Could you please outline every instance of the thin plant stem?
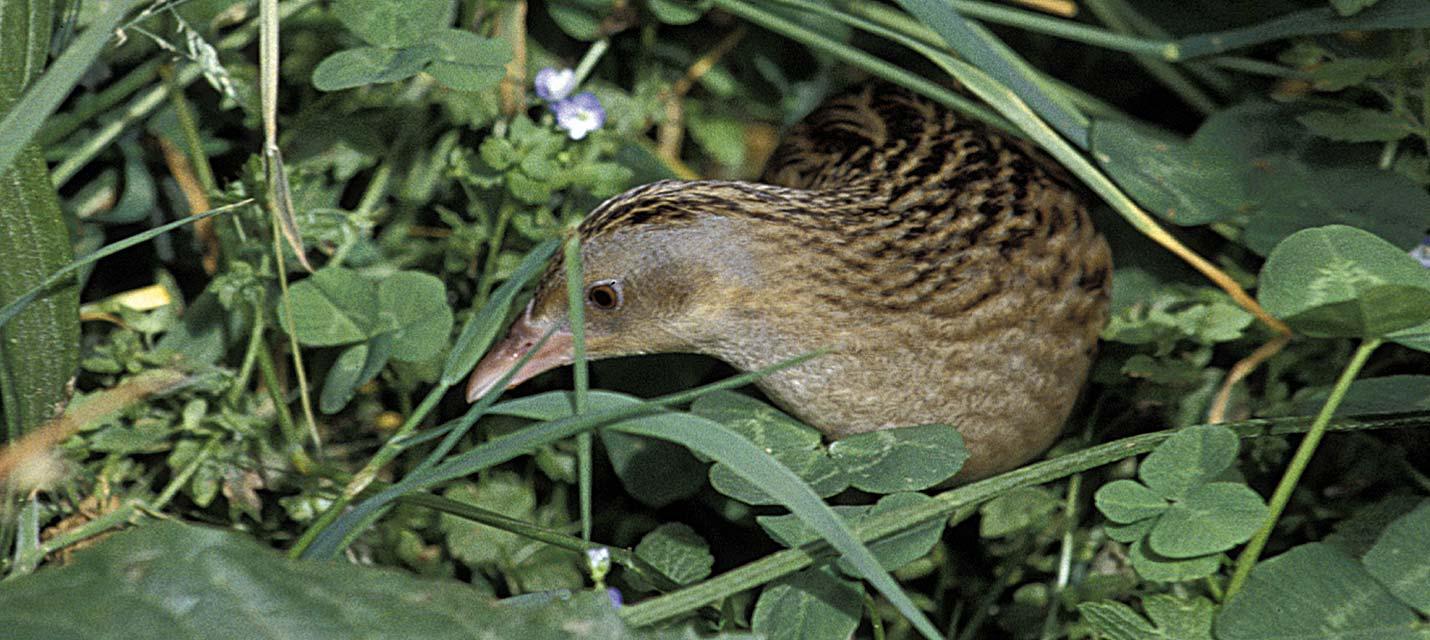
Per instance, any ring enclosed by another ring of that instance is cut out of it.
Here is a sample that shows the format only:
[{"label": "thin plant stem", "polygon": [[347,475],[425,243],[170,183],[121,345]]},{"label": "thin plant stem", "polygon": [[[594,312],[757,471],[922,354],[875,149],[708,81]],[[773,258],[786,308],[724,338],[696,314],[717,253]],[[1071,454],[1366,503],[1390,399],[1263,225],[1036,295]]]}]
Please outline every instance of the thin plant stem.
[{"label": "thin plant stem", "polygon": [[[574,415],[580,415],[586,411],[589,383],[585,344],[584,299],[584,282],[582,272],[580,234],[573,229],[564,243],[564,256],[568,309],[568,319],[573,341],[573,371],[574,391],[571,395]],[[592,524],[592,504],[593,446],[591,433],[587,431],[576,435],[577,446],[579,510],[583,540],[590,540]]]},{"label": "thin plant stem", "polygon": [[231,407],[237,407],[241,396],[247,388],[260,352],[264,350],[266,345],[263,340],[264,332],[266,328],[264,319],[266,314],[260,305],[253,305],[253,325],[250,330],[248,343],[239,370],[225,397],[227,404]]},{"label": "thin plant stem", "polygon": [[[1186,103],[1204,115],[1214,112],[1217,108],[1216,101],[1199,87],[1185,73],[1169,62],[1166,56],[1138,54],[1132,58],[1150,75],[1176,94]],[[1103,0],[1089,0],[1085,4],[1097,18],[1117,32],[1125,33],[1135,33],[1136,28],[1132,21],[1120,9],[1122,4]]]},{"label": "thin plant stem", "polygon": [[837,58],[853,66],[926,96],[952,109],[1003,130],[1012,132],[1018,130],[1011,122],[979,103],[944,87],[907,71],[902,68],[812,30],[743,0],[713,0],[715,6],[760,26]]},{"label": "thin plant stem", "polygon": [[882,617],[879,612],[877,604],[872,594],[866,591],[864,594],[864,604],[869,617],[872,636],[874,640],[885,640],[885,632]]},{"label": "thin plant stem", "polygon": [[383,467],[403,451],[402,442],[435,407],[450,386],[439,383],[434,387],[400,427],[390,436],[359,472],[355,474],[332,504],[307,528],[289,551],[290,557],[298,557],[308,548],[319,533],[339,517],[346,509],[375,479]]},{"label": "thin plant stem", "polygon": [[1340,405],[1354,380],[1372,353],[1383,342],[1378,338],[1371,338],[1362,342],[1342,372],[1290,462],[1269,503],[1269,511],[1265,522],[1252,538],[1238,558],[1234,572],[1226,590],[1227,599],[1233,597],[1241,590],[1275,529],[1276,524],[1289,501],[1302,475],[1309,464],[1336,410]]},{"label": "thin plant stem", "polygon": [[506,230],[517,207],[510,199],[504,199],[498,209],[497,218],[493,223],[488,239],[485,262],[474,299],[474,305],[479,305],[485,303],[495,283],[500,252]]},{"label": "thin plant stem", "polygon": [[609,39],[601,39],[592,44],[592,45],[579,61],[574,73],[574,80],[575,86],[579,86],[589,75],[593,71],[595,66],[610,47]]},{"label": "thin plant stem", "polygon": [[274,405],[279,427],[290,450],[302,450],[302,437],[298,426],[294,420],[277,373],[275,361],[268,348],[260,348],[255,351],[255,356],[259,372],[271,401]]},{"label": "thin plant stem", "polygon": [[321,451],[321,441],[307,388],[307,379],[300,348],[296,334],[291,328],[296,326],[291,301],[282,243],[282,233],[277,214],[273,213],[270,217],[272,228],[272,249],[274,253],[281,300],[281,307],[286,323],[290,330],[284,332],[288,338],[289,349],[292,354],[297,381],[300,401],[311,438],[317,451]]},{"label": "thin plant stem", "polygon": [[189,481],[202,465],[206,463],[217,451],[217,447],[221,440],[218,436],[213,436],[186,466],[178,474],[173,477],[157,497],[146,506],[152,511],[162,511],[168,503]]}]

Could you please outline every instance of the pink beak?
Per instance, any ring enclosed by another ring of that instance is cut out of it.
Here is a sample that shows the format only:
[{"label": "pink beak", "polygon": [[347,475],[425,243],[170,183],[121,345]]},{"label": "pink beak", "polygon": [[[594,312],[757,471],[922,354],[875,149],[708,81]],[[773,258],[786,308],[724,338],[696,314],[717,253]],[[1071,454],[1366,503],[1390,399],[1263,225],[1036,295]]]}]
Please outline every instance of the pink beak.
[{"label": "pink beak", "polygon": [[[534,349],[546,332],[547,328],[534,324],[531,317],[532,304],[528,304],[524,313],[512,326],[504,338],[490,349],[475,367],[469,379],[466,396],[468,402],[475,402],[493,388],[499,381],[521,358]],[[572,363],[573,338],[569,330],[557,329],[512,377],[506,388],[510,389],[546,371]]]}]

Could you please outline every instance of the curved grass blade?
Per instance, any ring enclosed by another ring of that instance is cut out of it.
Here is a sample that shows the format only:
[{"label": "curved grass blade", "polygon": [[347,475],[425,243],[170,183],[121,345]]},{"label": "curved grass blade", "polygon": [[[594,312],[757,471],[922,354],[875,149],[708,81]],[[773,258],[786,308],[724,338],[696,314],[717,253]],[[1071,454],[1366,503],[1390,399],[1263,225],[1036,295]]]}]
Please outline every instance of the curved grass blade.
[{"label": "curved grass blade", "polygon": [[181,226],[228,212],[240,207],[253,203],[253,199],[246,199],[235,203],[173,221],[111,244],[75,260],[52,274],[43,282],[4,306],[0,311],[0,326],[4,325],[38,296],[61,281],[71,273],[110,255],[144,242]]},{"label": "curved grass blade", "polygon": [[925,638],[936,639],[942,636],[868,549],[809,485],[767,453],[727,427],[711,420],[690,414],[668,413],[647,420],[618,423],[606,427],[624,433],[666,440],[681,445],[722,464],[778,501],[843,555],[875,589],[885,596]]},{"label": "curved grass blade", "polygon": [[[664,412],[613,423],[604,428],[627,434],[665,440],[682,446],[722,464],[778,501],[837,550],[927,638],[934,639],[942,637],[862,542],[853,535],[848,526],[814,491],[804,480],[747,439],[714,420],[686,413]],[[494,408],[493,413],[548,420],[570,417],[570,400],[564,392],[554,392],[513,401]],[[633,397],[607,392],[592,392],[589,399],[611,407],[641,405],[641,401]]]},{"label": "curved grass blade", "polygon": [[54,63],[10,108],[0,121],[0,174],[8,169],[18,154],[35,136],[44,121],[61,103],[108,42],[116,25],[131,8],[138,4],[138,0],[118,0],[94,21],[91,25]]},{"label": "curved grass blade", "polygon": [[541,271],[560,245],[559,239],[550,239],[538,245],[528,252],[508,279],[492,293],[485,305],[466,322],[444,365],[440,383],[449,387],[455,385],[472,370],[481,356],[489,348],[504,324],[512,302],[523,287]]},{"label": "curved grass blade", "polygon": [[[711,392],[745,386],[766,375],[804,362],[824,354],[815,352],[785,361],[764,369],[738,375],[707,385],[634,404],[579,415],[530,426],[454,456],[441,464],[412,472],[389,488],[374,495],[325,525],[309,539],[305,532],[299,557],[331,559],[363,530],[364,526],[393,500],[407,493],[428,489],[529,453],[542,446],[619,420],[664,411],[664,407],[689,402]],[[477,405],[462,420],[475,420],[482,415]]]},{"label": "curved grass blade", "polygon": [[944,0],[898,0],[898,4],[940,35],[951,47],[975,66],[1013,91],[1051,126],[1081,148],[1086,148],[1088,143],[1088,119],[1067,103],[1056,93],[1048,91],[1039,79],[1037,73],[993,35],[967,21]]},{"label": "curved grass blade", "polygon": [[713,0],[714,5],[743,19],[832,56],[881,78],[919,93],[956,111],[1003,130],[1014,131],[1015,127],[1001,116],[977,102],[888,62],[810,29],[744,0]]},{"label": "curved grass blade", "polygon": [[1188,36],[1176,41],[1177,58],[1182,60],[1212,55],[1236,49],[1294,37],[1359,31],[1430,28],[1430,3],[1423,0],[1382,0],[1351,17],[1340,16],[1331,6],[1325,6],[1295,12],[1254,25],[1225,31]]}]

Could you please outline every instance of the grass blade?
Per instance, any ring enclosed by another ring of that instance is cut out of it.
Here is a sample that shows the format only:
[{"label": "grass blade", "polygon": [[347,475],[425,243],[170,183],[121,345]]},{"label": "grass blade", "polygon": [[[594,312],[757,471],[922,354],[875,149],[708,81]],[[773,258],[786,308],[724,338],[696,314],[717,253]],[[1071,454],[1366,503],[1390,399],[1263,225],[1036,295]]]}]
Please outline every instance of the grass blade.
[{"label": "grass blade", "polygon": [[0,121],[0,174],[7,170],[20,152],[35,136],[46,118],[53,113],[107,44],[115,27],[139,0],[118,0],[94,21],[91,25],[13,105]]},{"label": "grass blade", "polygon": [[[661,413],[612,423],[604,428],[623,433],[673,442],[724,465],[777,500],[842,554],[929,639],[940,638],[939,633],[862,543],[851,532],[847,524],[834,513],[804,480],[744,437],[715,421],[691,414],[674,412]],[[497,408],[492,412],[534,419],[557,420],[570,417],[570,399],[564,393],[556,392],[514,401]],[[611,409],[642,404],[637,398],[609,392],[595,392],[592,397]]]},{"label": "grass blade", "polygon": [[1038,78],[1038,74],[994,36],[965,20],[948,3],[941,0],[898,0],[898,4],[940,35],[951,47],[975,66],[1010,89],[1047,121],[1053,128],[1082,148],[1086,148],[1088,139],[1088,120],[1053,92],[1049,92]]},{"label": "grass blade", "polygon": [[0,311],[0,326],[3,326],[38,296],[61,281],[71,273],[103,258],[147,241],[181,226],[228,212],[253,203],[253,199],[246,199],[241,201],[167,223],[106,246],[68,264],[53,273],[43,282],[4,306]]},{"label": "grass blade", "polygon": [[473,369],[479,359],[487,350],[503,327],[512,302],[523,287],[536,276],[552,257],[559,246],[559,240],[551,239],[538,245],[528,252],[510,276],[488,299],[485,305],[466,322],[444,365],[440,384],[454,386]]},{"label": "grass blade", "polygon": [[[586,399],[589,383],[585,344],[584,301],[584,282],[582,272],[580,235],[574,231],[565,241],[564,252],[564,262],[568,308],[568,320],[573,339],[573,373],[574,391],[571,396],[573,412],[578,415],[586,411]],[[592,438],[589,432],[577,434],[578,490],[579,514],[583,540],[590,540],[592,521]]]},{"label": "grass blade", "polygon": [[[333,557],[393,500],[407,493],[428,489],[510,460],[544,445],[620,420],[663,411],[664,407],[689,402],[711,392],[745,386],[766,375],[821,356],[821,351],[794,358],[764,369],[742,374],[700,387],[645,401],[638,404],[610,408],[530,426],[457,455],[434,467],[418,470],[329,522],[315,524],[309,531],[321,530],[300,540],[303,547],[296,552],[300,557],[328,559]],[[475,406],[462,420],[475,420],[482,415]],[[606,394],[592,393],[592,400],[599,400]],[[501,411],[512,403],[505,403],[492,409]]]}]

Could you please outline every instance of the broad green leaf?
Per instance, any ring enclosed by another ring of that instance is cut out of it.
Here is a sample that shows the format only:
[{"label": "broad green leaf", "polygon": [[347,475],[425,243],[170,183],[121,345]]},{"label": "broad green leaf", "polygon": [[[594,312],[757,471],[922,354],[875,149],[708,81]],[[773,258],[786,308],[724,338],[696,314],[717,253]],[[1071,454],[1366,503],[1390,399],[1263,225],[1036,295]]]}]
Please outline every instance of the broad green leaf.
[{"label": "broad green leaf", "polygon": [[602,0],[556,0],[547,7],[550,16],[563,32],[575,39],[585,41],[596,40],[601,34],[601,20],[610,9],[610,3]]},{"label": "broad green leaf", "polygon": [[1059,508],[1060,500],[1047,489],[1043,487],[1022,487],[1003,493],[980,507],[980,536],[986,538],[1002,537],[1030,528],[1040,529],[1048,524],[1050,517]]},{"label": "broad green leaf", "polygon": [[830,457],[845,473],[851,486],[873,493],[887,494],[905,491],[919,491],[939,484],[956,474],[968,457],[961,434],[951,426],[934,424],[880,430],[853,435],[832,443],[828,448]]},{"label": "broad green leaf", "polygon": [[386,364],[393,348],[390,334],[382,334],[370,341],[350,346],[341,353],[328,372],[320,396],[320,409],[328,415],[341,410],[354,396],[358,387],[375,378]]},{"label": "broad green leaf", "polygon": [[453,0],[334,0],[331,11],[348,28],[369,44],[380,47],[397,48],[428,42],[452,21],[454,5]]},{"label": "broad green leaf", "polygon": [[680,523],[668,523],[660,526],[643,537],[634,550],[637,555],[679,585],[688,585],[710,576],[714,559],[705,540],[687,525]]},{"label": "broad green leaf", "polygon": [[400,271],[384,278],[378,285],[377,294],[381,314],[388,328],[395,332],[391,356],[400,361],[419,362],[435,358],[448,343],[454,320],[452,310],[447,304],[446,290],[441,280],[429,274],[413,271]]},{"label": "broad green leaf", "polygon": [[333,53],[319,63],[313,72],[312,81],[314,86],[321,91],[334,91],[368,85],[395,82],[409,78],[424,70],[438,52],[433,46],[415,46],[401,49],[390,49],[375,47],[361,47],[343,50]]},{"label": "broad green leaf", "polygon": [[694,23],[709,10],[712,4],[712,0],[647,0],[647,6],[655,17],[661,22],[666,24],[683,25]]},{"label": "broad green leaf", "polygon": [[1231,217],[1245,209],[1248,203],[1241,162],[1213,141],[1206,140],[1207,136],[1195,137],[1189,142],[1147,127],[1120,121],[1095,121],[1090,132],[1092,156],[1114,181],[1151,213],[1177,225],[1201,225]]},{"label": "broad green leaf", "polygon": [[693,114],[688,120],[688,130],[695,142],[721,164],[730,167],[743,167],[745,156],[744,121],[731,117],[709,116]]},{"label": "broad green leaf", "polygon": [[1357,562],[1334,547],[1319,542],[1300,546],[1256,566],[1242,590],[1224,605],[1215,623],[1218,640],[1267,640],[1293,638],[1301,640],[1343,640],[1357,638],[1384,640],[1423,640],[1422,625],[1413,610],[1394,596]]},{"label": "broad green leaf", "polygon": [[[1422,410],[1430,410],[1430,375],[1395,375],[1360,379],[1352,382],[1340,405],[1336,408],[1335,415],[1340,416],[1365,415]],[[1302,415],[1314,415],[1323,405],[1329,394],[1329,387],[1319,387],[1299,394],[1295,397],[1293,412]]]},{"label": "broad green leaf", "polygon": [[1318,136],[1333,140],[1349,142],[1385,142],[1397,140],[1415,133],[1415,125],[1402,117],[1383,111],[1360,108],[1349,108],[1336,111],[1320,110],[1307,113],[1296,119]]},{"label": "broad green leaf", "polygon": [[1157,447],[1142,463],[1138,475],[1147,486],[1169,500],[1181,499],[1191,491],[1221,474],[1235,462],[1239,447],[1239,438],[1228,428],[1212,425],[1202,425],[1181,430]]},{"label": "broad green leaf", "polygon": [[1212,630],[1215,607],[1211,601],[1202,597],[1188,599],[1169,594],[1159,594],[1142,598],[1142,603],[1150,619],[1170,638],[1176,640],[1209,640],[1213,638]]},{"label": "broad green leaf", "polygon": [[1340,58],[1318,63],[1309,72],[1316,88],[1323,91],[1339,91],[1348,87],[1360,84],[1373,77],[1381,76],[1391,72],[1397,67],[1392,59],[1352,58]]},{"label": "broad green leaf", "polygon": [[1430,316],[1430,273],[1402,250],[1366,231],[1337,224],[1296,232],[1273,250],[1261,272],[1258,299],[1269,312],[1285,320],[1293,327],[1309,335],[1321,337],[1382,337],[1389,333],[1424,323]]},{"label": "broad green leaf", "polygon": [[1129,524],[1104,523],[1103,528],[1110,539],[1127,544],[1131,544],[1140,541],[1148,535],[1158,520],[1155,518],[1145,518]]},{"label": "broad green leaf", "polygon": [[[875,541],[868,546],[885,570],[896,570],[913,561],[928,554],[938,540],[944,527],[943,520],[936,520]],[[875,505],[849,506],[837,506],[832,508],[853,527],[869,519],[904,508],[925,503],[932,499],[920,493],[908,492],[884,496]],[[755,519],[774,539],[787,547],[796,547],[817,539],[817,535],[793,515],[777,516],[759,516]],[[853,577],[858,577],[858,573],[842,560],[839,564],[841,570]]]},{"label": "broad green leaf", "polygon": [[1183,559],[1170,558],[1161,555],[1149,548],[1148,542],[1145,538],[1130,545],[1128,555],[1132,566],[1143,579],[1155,582],[1183,582],[1201,579],[1218,572],[1224,554],[1219,553]]},{"label": "broad green leaf", "polygon": [[[704,396],[691,405],[691,412],[720,423],[740,434],[800,476],[822,497],[832,496],[848,487],[848,480],[823,447],[820,433],[770,406],[747,396],[733,392],[718,392]],[[709,471],[711,486],[723,494],[752,505],[774,504],[772,498],[722,465],[715,465]]]},{"label": "broad green leaf", "polygon": [[164,521],[125,530],[78,554],[75,563],[7,581],[0,591],[0,625],[7,640],[47,640],[55,638],[122,640],[160,636],[175,640],[242,640],[296,638],[334,640],[357,638],[416,638],[446,640],[510,636],[512,629],[520,629],[522,639],[555,640],[570,638],[570,629],[579,627],[592,638],[686,638],[673,632],[627,630],[604,592],[586,592],[530,605],[499,605],[480,592],[458,581],[418,578],[403,572],[344,563],[289,560],[243,534]]},{"label": "broad green leaf", "polygon": [[[293,320],[292,331],[301,343],[308,346],[334,346],[362,341],[368,338],[375,327],[379,309],[376,285],[352,271],[338,266],[319,270],[309,277],[293,285],[289,291]],[[282,302],[278,301],[278,316],[286,322],[287,314],[283,312]]]},{"label": "broad green leaf", "polygon": [[1359,508],[1349,517],[1341,520],[1335,524],[1333,532],[1322,541],[1336,547],[1351,557],[1362,558],[1378,541],[1390,524],[1424,505],[1430,505],[1430,498],[1404,494],[1394,494],[1373,503]]},{"label": "broad green leaf", "polygon": [[1242,242],[1258,254],[1267,255],[1280,242],[1297,231],[1332,224],[1348,225],[1369,231],[1393,244],[1404,244],[1407,249],[1422,236],[1426,226],[1425,211],[1430,210],[1430,195],[1424,187],[1397,173],[1357,164],[1352,164],[1323,168],[1318,161],[1268,157],[1259,159],[1251,178],[1251,192],[1258,208],[1243,231]]},{"label": "broad green leaf", "polygon": [[771,583],[764,589],[756,603],[752,621],[753,630],[764,635],[767,640],[844,640],[851,637],[858,625],[863,607],[863,589],[860,583],[837,577],[828,567],[807,569]]},{"label": "broad green leaf", "polygon": [[1112,601],[1078,603],[1077,609],[1083,620],[1089,624],[1097,633],[1099,637],[1108,640],[1146,640],[1167,637],[1129,606],[1120,602]]},{"label": "broad green leaf", "polygon": [[[536,508],[536,494],[531,484],[515,473],[507,471],[493,471],[477,483],[462,483],[451,486],[442,494],[446,498],[492,511],[517,520],[531,520]],[[493,565],[514,560],[511,555],[527,540],[514,534],[444,513],[439,524],[445,534],[448,547],[454,557],[471,566]]]},{"label": "broad green leaf", "polygon": [[447,29],[436,34],[432,41],[438,50],[426,71],[441,84],[449,88],[465,91],[484,91],[496,87],[506,73],[505,65],[512,59],[513,52],[510,45],[506,40],[481,37],[471,32],[457,29]]},{"label": "broad green leaf", "polygon": [[1388,526],[1375,545],[1366,554],[1363,560],[1366,570],[1402,601],[1414,607],[1423,615],[1430,615],[1430,504],[1422,504],[1419,508],[1395,521]]},{"label": "broad green leaf", "polygon": [[1424,352],[1430,352],[1430,321],[1407,329],[1391,333],[1386,338],[1391,341],[1406,347]]},{"label": "broad green leaf", "polygon": [[1212,640],[1212,626],[1214,607],[1206,598],[1185,599],[1166,594],[1143,597],[1142,604],[1151,623],[1127,605],[1116,601],[1086,602],[1076,605],[1080,614],[1105,640]]},{"label": "broad green leaf", "polygon": [[1196,557],[1227,550],[1249,539],[1265,522],[1268,509],[1261,497],[1244,484],[1230,482],[1217,482],[1198,486],[1181,499],[1170,506],[1154,526],[1148,539],[1151,548],[1160,555],[1180,559]]},{"label": "broad green leaf", "polygon": [[1098,489],[1094,497],[1095,505],[1112,522],[1120,524],[1131,524],[1161,515],[1169,506],[1167,501],[1155,492],[1138,482],[1128,479],[1121,479],[1109,483]]},{"label": "broad green leaf", "polygon": [[666,441],[636,437],[609,430],[600,430],[599,436],[616,475],[627,492],[642,503],[655,508],[659,508],[696,495],[706,483],[707,464],[696,459],[683,447]]}]

